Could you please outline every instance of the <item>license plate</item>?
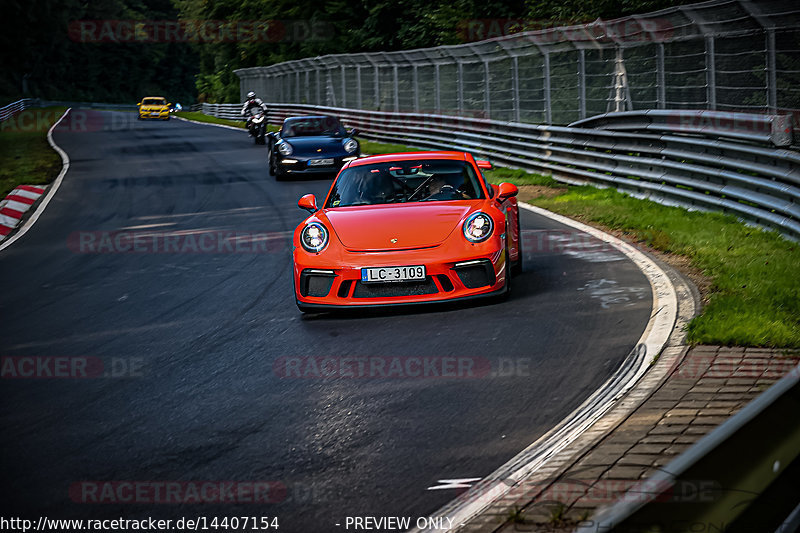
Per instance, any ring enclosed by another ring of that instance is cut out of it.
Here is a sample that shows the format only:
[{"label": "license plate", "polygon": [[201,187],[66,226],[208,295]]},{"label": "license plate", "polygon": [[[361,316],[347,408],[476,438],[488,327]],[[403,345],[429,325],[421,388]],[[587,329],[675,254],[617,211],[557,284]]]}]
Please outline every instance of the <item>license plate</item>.
[{"label": "license plate", "polygon": [[157,116],[161,113],[159,112],[151,112],[151,114],[150,112],[151,116]]},{"label": "license plate", "polygon": [[424,280],[426,276],[426,271],[425,266],[399,266],[395,267],[385,267],[361,268],[361,281],[367,283],[393,282],[400,281],[415,281]]},{"label": "license plate", "polygon": [[330,166],[334,164],[334,159],[330,158],[327,158],[323,159],[313,159],[308,162],[309,166]]}]

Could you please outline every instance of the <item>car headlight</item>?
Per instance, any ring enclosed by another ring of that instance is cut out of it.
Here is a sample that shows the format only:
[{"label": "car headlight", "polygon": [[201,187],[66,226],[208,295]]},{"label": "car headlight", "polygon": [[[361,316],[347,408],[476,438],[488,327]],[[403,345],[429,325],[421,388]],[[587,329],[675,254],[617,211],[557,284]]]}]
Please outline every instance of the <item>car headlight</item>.
[{"label": "car headlight", "polygon": [[347,153],[351,153],[355,152],[358,148],[358,143],[356,140],[352,139],[347,139],[349,140],[345,141],[343,145],[344,149]]},{"label": "car headlight", "polygon": [[469,216],[464,223],[463,228],[463,234],[467,240],[474,243],[483,242],[491,236],[493,229],[493,222],[491,217],[485,213],[481,212],[476,212]]},{"label": "car headlight", "polygon": [[284,141],[285,142],[280,142],[277,146],[279,153],[285,156],[291,155],[293,153],[293,149],[291,145],[288,143]]},{"label": "car headlight", "polygon": [[317,253],[324,249],[328,242],[328,231],[322,224],[315,222],[311,222],[302,230],[300,238],[303,248],[312,253]]}]

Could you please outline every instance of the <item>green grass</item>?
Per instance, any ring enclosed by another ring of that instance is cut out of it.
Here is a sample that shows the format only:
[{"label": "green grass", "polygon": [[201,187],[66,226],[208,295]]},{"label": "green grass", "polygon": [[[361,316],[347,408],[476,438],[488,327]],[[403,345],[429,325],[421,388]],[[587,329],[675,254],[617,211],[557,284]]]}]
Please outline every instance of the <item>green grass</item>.
[{"label": "green grass", "polygon": [[684,255],[712,281],[708,305],[689,325],[688,338],[691,343],[795,348],[800,347],[800,245],[785,240],[776,233],[744,225],[733,216],[716,213],[690,212],[681,208],[664,206],[650,201],[636,199],[611,189],[598,189],[591,187],[570,187],[566,193],[552,198],[539,198],[531,200],[535,205],[600,226],[626,232],[633,238],[661,251]]},{"label": "green grass", "polygon": [[60,118],[66,109],[62,106],[38,109],[30,109],[23,113],[32,113],[36,121],[20,120],[21,115],[0,123],[0,200],[18,185],[43,185],[52,181],[58,174],[62,165],[60,157],[50,146],[45,136],[51,125]]},{"label": "green grass", "polygon": [[495,167],[491,170],[484,170],[483,173],[490,182],[496,184],[503,182],[509,182],[518,185],[536,185],[554,187],[564,187],[564,185],[559,183],[551,177],[534,173],[530,173],[521,169],[513,169],[502,167]]},{"label": "green grass", "polygon": [[[199,122],[227,125],[243,129],[245,128],[245,121],[238,121],[223,119],[208,115],[206,115],[201,112],[186,112],[183,111],[175,113],[176,116]],[[268,131],[278,131],[278,126],[268,125]]]},{"label": "green grass", "polygon": [[358,138],[361,149],[363,155],[375,155],[391,153],[399,153],[420,151],[421,149],[399,144],[391,144],[375,142]]},{"label": "green grass", "polygon": [[200,122],[219,124],[237,127],[244,129],[245,127],[245,122],[218,118],[210,115],[206,115],[199,111],[192,112],[188,111],[183,111],[175,113],[176,116]]}]

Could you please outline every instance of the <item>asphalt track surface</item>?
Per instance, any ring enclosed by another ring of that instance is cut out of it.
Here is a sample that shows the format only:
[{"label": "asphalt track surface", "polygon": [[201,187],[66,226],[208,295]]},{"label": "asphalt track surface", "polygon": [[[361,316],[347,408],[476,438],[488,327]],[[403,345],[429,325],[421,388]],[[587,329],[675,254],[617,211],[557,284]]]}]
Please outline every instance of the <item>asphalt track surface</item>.
[{"label": "asphalt track surface", "polygon": [[[294,303],[291,282],[290,233],[305,216],[295,203],[305,192],[325,196],[330,179],[277,182],[266,173],[266,151],[241,132],[177,121],[140,123],[125,113],[91,112],[80,125],[68,121],[54,133],[55,140],[70,156],[72,165],[59,191],[33,229],[0,255],[0,351],[5,369],[0,385],[2,516],[66,518],[278,516],[282,531],[341,531],[347,516],[426,516],[459,494],[457,489],[427,490],[440,479],[484,477],[551,428],[602,384],[635,345],[648,319],[652,299],[647,279],[624,256],[550,220],[522,211],[526,269],[514,282],[514,294],[508,302],[349,315],[301,315]],[[85,481],[205,481],[276,482],[286,490],[275,503],[151,503],[147,500],[90,504],[73,490]],[[492,372],[460,377],[361,377],[284,377],[280,362],[310,355],[337,357],[460,357],[491,365]],[[230,232],[269,233],[271,245],[257,252],[187,253],[96,252],[80,247],[80,236],[113,231]],[[59,356],[102,361],[104,378],[32,378],[10,376],[9,358]]]}]

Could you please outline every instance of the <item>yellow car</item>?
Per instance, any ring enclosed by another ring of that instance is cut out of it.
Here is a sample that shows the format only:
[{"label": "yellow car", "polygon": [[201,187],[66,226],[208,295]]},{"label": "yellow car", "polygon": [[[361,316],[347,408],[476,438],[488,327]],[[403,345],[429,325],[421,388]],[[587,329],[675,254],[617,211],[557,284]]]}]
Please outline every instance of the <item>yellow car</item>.
[{"label": "yellow car", "polygon": [[145,97],[137,104],[138,108],[138,119],[153,119],[170,120],[170,110],[171,104],[167,102],[165,98],[161,97]]}]

